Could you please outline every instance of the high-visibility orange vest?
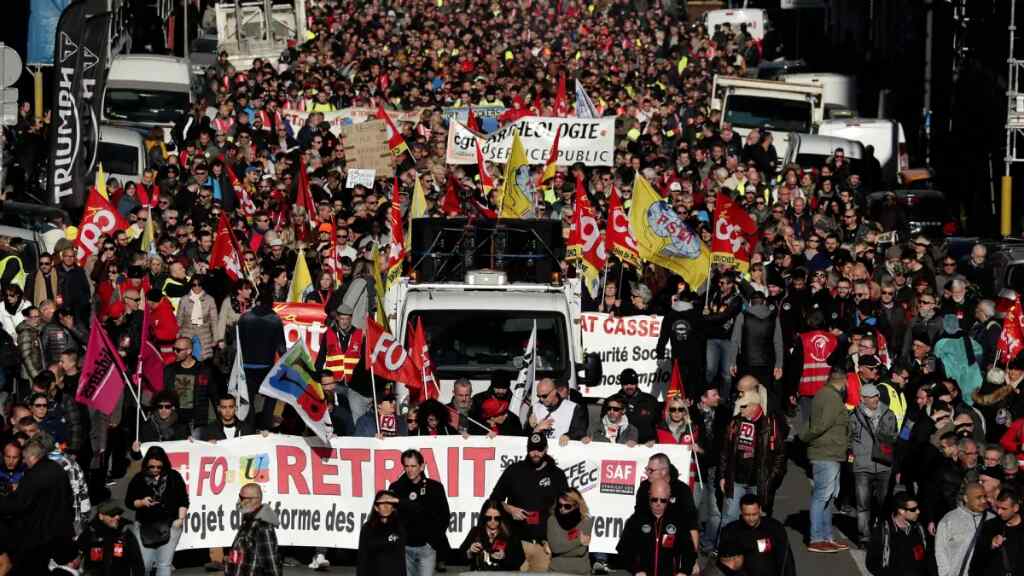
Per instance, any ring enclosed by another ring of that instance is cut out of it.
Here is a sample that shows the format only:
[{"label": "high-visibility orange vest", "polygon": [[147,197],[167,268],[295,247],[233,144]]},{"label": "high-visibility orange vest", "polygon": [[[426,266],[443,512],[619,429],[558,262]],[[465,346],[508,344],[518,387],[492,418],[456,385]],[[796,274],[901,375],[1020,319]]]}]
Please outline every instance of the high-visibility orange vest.
[{"label": "high-visibility orange vest", "polygon": [[363,332],[358,328],[354,328],[349,338],[347,349],[343,350],[335,330],[328,330],[326,334],[326,345],[324,369],[331,371],[338,380],[346,383],[350,381],[354,370],[360,359],[362,350]]}]

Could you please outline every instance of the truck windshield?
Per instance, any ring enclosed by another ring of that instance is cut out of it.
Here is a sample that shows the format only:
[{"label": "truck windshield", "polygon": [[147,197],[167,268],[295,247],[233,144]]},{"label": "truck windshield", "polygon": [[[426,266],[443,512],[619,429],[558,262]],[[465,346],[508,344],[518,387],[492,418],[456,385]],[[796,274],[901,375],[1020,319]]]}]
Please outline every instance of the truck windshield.
[{"label": "truck windshield", "polygon": [[185,92],[137,90],[129,89],[108,89],[104,102],[104,114],[107,119],[141,123],[153,123],[160,124],[173,123],[189,109],[189,95]]},{"label": "truck windshield", "polygon": [[812,111],[810,102],[743,95],[730,95],[727,100],[725,108],[724,120],[736,127],[745,128],[767,128],[774,131],[810,133],[812,125]]},{"label": "truck windshield", "polygon": [[566,318],[561,314],[527,311],[489,310],[421,310],[410,314],[411,326],[421,317],[428,336],[431,358],[439,378],[471,377],[474,373],[486,378],[494,370],[517,372],[519,367],[514,361],[523,354],[536,319],[539,356],[538,376],[564,375],[567,367],[566,336],[565,332]]},{"label": "truck windshield", "polygon": [[107,173],[130,175],[140,174],[139,163],[139,156],[138,148],[130,146],[108,142],[101,141],[99,145],[98,154],[98,162],[101,163]]}]

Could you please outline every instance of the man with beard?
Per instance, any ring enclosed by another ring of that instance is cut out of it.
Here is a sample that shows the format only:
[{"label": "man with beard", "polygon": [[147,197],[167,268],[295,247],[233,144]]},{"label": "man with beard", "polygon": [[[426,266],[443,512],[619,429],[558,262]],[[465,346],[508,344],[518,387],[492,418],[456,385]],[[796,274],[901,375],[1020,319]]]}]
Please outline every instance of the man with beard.
[{"label": "man with beard", "polygon": [[654,441],[656,437],[655,424],[659,417],[657,400],[654,396],[639,389],[639,377],[636,371],[630,367],[622,371],[619,378],[621,387],[620,392],[616,395],[624,404],[625,414],[630,424],[636,427],[638,434],[637,443],[642,444]]},{"label": "man with beard", "polygon": [[526,561],[523,568],[528,571],[547,571],[551,558],[546,546],[546,532],[547,516],[558,496],[568,490],[568,483],[564,473],[547,453],[547,439],[543,433],[532,433],[527,442],[527,458],[516,462],[507,467],[499,479],[490,497],[502,503],[504,510],[511,516],[513,533],[521,539]]},{"label": "man with beard", "polygon": [[692,303],[682,298],[674,297],[670,311],[663,317],[656,352],[658,358],[666,359],[665,348],[670,339],[672,346],[670,360],[680,366],[682,380],[685,386],[703,386],[706,371],[705,367],[707,340],[701,330],[701,312],[695,308]]},{"label": "man with beard", "polygon": [[262,576],[283,574],[283,558],[279,552],[276,534],[278,523],[277,515],[270,506],[264,506],[262,500],[262,491],[258,483],[248,483],[241,488],[237,508],[240,513],[241,523],[229,553],[225,558],[225,574]]},{"label": "man with beard", "polygon": [[536,385],[536,399],[531,405],[527,421],[529,426],[533,433],[540,433],[551,439],[557,439],[560,445],[566,445],[569,440],[581,440],[587,433],[587,410],[586,406],[562,397],[557,390],[554,380],[550,378],[542,378]]}]

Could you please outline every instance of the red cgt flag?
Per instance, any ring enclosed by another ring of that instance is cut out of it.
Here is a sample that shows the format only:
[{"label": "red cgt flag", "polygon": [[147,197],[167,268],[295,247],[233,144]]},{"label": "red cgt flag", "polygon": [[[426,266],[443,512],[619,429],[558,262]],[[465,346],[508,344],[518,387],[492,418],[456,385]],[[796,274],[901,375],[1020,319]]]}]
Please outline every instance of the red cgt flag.
[{"label": "red cgt flag", "polygon": [[242,261],[227,218],[226,214],[222,212],[219,218],[214,244],[211,251],[210,264],[210,269],[223,269],[228,277],[235,281],[243,277]]},{"label": "red cgt flag", "polygon": [[106,198],[99,193],[94,186],[90,191],[81,222],[79,228],[79,233],[75,243],[77,258],[80,265],[84,265],[88,257],[98,253],[101,242],[101,237],[105,235],[110,236],[117,231],[128,228],[128,223]]},{"label": "red cgt flag", "polygon": [[615,255],[623,262],[639,269],[642,261],[639,255],[636,241],[631,232],[629,219],[622,207],[620,198],[617,191],[613,186],[609,204],[608,220],[606,227],[606,253]]},{"label": "red cgt flag", "polygon": [[418,317],[415,326],[410,328],[410,337],[409,348],[413,362],[421,376],[421,385],[418,391],[419,399],[414,399],[418,402],[428,399],[437,399],[439,395],[439,386],[435,378],[432,364],[429,354],[429,349],[423,324],[422,318]]},{"label": "red cgt flag", "polygon": [[750,255],[756,243],[757,225],[751,216],[744,209],[725,194],[719,193],[717,197],[716,208],[714,215],[714,226],[711,247],[712,263],[724,263],[732,265],[741,272],[745,272],[749,265]]},{"label": "red cgt flag", "polygon": [[389,380],[402,383],[411,389],[415,389],[421,386],[421,376],[408,352],[396,338],[386,330],[369,315],[366,322],[366,334],[365,361],[366,365],[376,376]]},{"label": "red cgt flag", "polygon": [[1010,309],[1007,313],[1004,319],[1002,331],[997,344],[997,349],[1000,357],[1005,358],[1007,363],[1014,359],[1024,348],[1024,314],[1022,314],[1022,306],[1020,296],[1017,295]]}]

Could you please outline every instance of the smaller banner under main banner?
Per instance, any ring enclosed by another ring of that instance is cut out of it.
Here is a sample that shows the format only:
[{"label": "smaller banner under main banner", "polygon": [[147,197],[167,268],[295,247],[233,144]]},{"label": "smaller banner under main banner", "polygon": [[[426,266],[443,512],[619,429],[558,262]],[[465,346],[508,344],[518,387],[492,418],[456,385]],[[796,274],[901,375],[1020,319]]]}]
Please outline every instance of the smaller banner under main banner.
[{"label": "smaller banner under main banner", "polygon": [[[632,368],[638,372],[640,389],[660,398],[666,389],[670,374],[670,362],[659,362],[656,356],[656,348],[660,333],[663,316],[649,315],[620,317],[605,313],[587,312],[580,315],[584,353],[598,353],[602,361],[602,382],[596,386],[579,386],[582,396],[593,398],[606,398],[620,391],[618,376],[625,368]],[[670,354],[671,346],[670,340],[666,345],[666,354]]]},{"label": "smaller banner under main banner", "polygon": [[[526,438],[500,436],[496,438],[451,436],[387,438],[334,438],[328,446],[313,438],[274,435],[242,437],[215,443],[180,441],[161,443],[174,467],[185,478],[191,503],[178,550],[230,546],[241,521],[236,508],[240,487],[252,481],[261,485],[265,505],[275,510],[280,520],[276,533],[280,545],[357,549],[360,529],[370,511],[376,491],[385,488],[404,474],[400,456],[405,449],[419,449],[425,457],[425,473],[444,484],[451,511],[448,532],[449,543],[457,548],[477,521],[482,506],[506,468],[526,456]],[[634,510],[637,488],[645,476],[643,471],[650,456],[664,451],[679,471],[690,471],[690,448],[682,445],[628,446],[612,444],[571,442],[563,448],[552,442],[548,451],[565,473],[569,484],[581,491],[595,520],[589,551],[613,553],[626,520]],[[153,444],[143,445],[143,453]]]}]

